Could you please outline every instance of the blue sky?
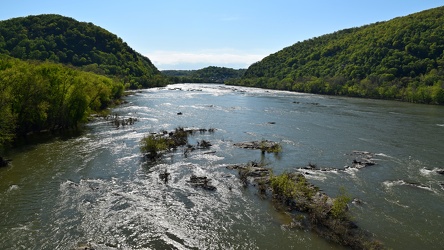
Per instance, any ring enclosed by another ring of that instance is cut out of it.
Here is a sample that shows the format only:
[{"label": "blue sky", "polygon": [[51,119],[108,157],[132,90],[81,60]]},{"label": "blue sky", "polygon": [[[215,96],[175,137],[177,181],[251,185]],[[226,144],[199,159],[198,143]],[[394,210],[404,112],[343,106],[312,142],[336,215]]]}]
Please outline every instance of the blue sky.
[{"label": "blue sky", "polygon": [[106,0],[79,0],[73,1],[51,0],[1,0],[0,20],[39,14],[58,14],[71,17],[79,21],[91,22],[106,29],[120,37],[134,49],[149,58],[160,69],[197,69],[209,66],[220,66],[236,68],[244,68],[268,55],[297,42],[346,28],[357,27],[379,21],[385,21],[397,17],[444,5],[444,0],[376,0],[370,1],[348,0],[312,0],[308,1],[260,0],[225,0],[221,1],[211,0],[156,0],[128,0],[124,1]]}]

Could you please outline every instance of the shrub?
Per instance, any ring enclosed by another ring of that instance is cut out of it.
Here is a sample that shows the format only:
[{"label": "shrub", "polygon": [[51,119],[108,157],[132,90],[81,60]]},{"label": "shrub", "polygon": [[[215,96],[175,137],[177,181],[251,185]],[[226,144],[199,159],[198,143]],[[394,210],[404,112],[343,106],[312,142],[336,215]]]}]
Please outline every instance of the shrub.
[{"label": "shrub", "polygon": [[141,142],[141,151],[146,154],[147,157],[152,159],[158,157],[161,151],[165,151],[165,150],[169,149],[170,142],[169,142],[167,138],[157,136],[153,135],[149,135],[149,136],[143,138]]},{"label": "shrub", "polygon": [[172,147],[176,147],[186,145],[188,140],[188,132],[182,127],[177,127],[174,132],[170,133],[170,139],[172,140],[170,143]]},{"label": "shrub", "polygon": [[348,214],[347,212],[348,210],[348,204],[351,200],[351,196],[346,192],[345,188],[341,187],[340,189],[340,193],[333,201],[333,203],[331,211],[330,211],[333,217],[339,219],[346,219]]},{"label": "shrub", "polygon": [[162,131],[160,135],[149,135],[145,137],[141,140],[141,151],[146,154],[145,156],[152,159],[159,157],[162,151],[164,151],[181,146],[186,145],[188,141],[188,134],[190,133],[183,128],[181,127],[175,129],[175,131],[168,134],[167,138],[166,131]]},{"label": "shrub", "polygon": [[272,153],[280,153],[282,151],[282,147],[279,143],[275,143],[264,140],[262,140],[260,144],[260,145],[259,149],[263,152]]}]

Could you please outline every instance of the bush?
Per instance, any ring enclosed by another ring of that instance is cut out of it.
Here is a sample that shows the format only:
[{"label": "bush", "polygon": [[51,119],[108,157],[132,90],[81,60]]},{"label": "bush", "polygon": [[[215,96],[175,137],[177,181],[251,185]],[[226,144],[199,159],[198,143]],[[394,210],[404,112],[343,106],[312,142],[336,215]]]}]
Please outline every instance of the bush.
[{"label": "bush", "polygon": [[272,153],[280,153],[282,150],[282,146],[278,143],[271,142],[264,140],[262,140],[260,144],[260,145],[259,149],[263,152]]},{"label": "bush", "polygon": [[141,151],[145,153],[147,157],[152,159],[158,157],[161,151],[165,151],[165,150],[169,149],[170,142],[165,138],[153,135],[149,135],[149,136],[143,138],[141,142]]},{"label": "bush", "polygon": [[186,145],[188,140],[188,132],[180,127],[175,129],[175,131],[168,134],[169,135],[167,138],[165,132],[162,133],[162,135],[149,135],[143,138],[140,143],[141,145],[141,151],[146,154],[146,157],[153,159],[159,157],[162,151],[164,151],[181,146]]},{"label": "bush", "polygon": [[300,174],[296,175],[287,173],[282,174],[277,176],[271,176],[270,181],[272,189],[274,194],[281,198],[285,200],[289,200],[297,198],[302,198],[306,200],[310,200],[317,190],[309,184],[304,176]]},{"label": "bush", "polygon": [[333,217],[339,219],[346,219],[348,214],[347,212],[348,210],[348,203],[352,200],[350,195],[346,192],[345,188],[341,187],[339,196],[334,199],[333,201],[333,205],[331,211],[330,211]]},{"label": "bush", "polygon": [[271,186],[274,194],[284,199],[291,199],[295,198],[297,191],[296,185],[294,181],[292,179],[290,174],[288,173],[284,173],[276,176],[272,176],[270,179]]}]

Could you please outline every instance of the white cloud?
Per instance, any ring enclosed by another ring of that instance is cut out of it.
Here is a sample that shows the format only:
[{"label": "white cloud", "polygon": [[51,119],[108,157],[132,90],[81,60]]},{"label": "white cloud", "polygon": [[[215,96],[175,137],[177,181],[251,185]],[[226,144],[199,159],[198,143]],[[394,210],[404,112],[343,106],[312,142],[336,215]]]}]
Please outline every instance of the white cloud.
[{"label": "white cloud", "polygon": [[215,66],[237,68],[246,68],[252,64],[263,59],[266,55],[258,54],[237,53],[234,51],[212,51],[190,52],[168,51],[155,51],[146,55],[158,69],[196,69],[208,66]]}]

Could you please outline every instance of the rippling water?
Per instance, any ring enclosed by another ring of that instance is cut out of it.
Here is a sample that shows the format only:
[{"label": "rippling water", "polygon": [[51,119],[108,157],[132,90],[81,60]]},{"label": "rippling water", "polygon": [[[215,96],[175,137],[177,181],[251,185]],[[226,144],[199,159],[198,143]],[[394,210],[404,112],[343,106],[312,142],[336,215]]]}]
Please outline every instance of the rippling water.
[{"label": "rippling water", "polygon": [[[342,186],[354,197],[363,201],[362,205],[351,205],[351,210],[358,225],[372,233],[387,246],[396,249],[440,249],[444,235],[444,176],[436,172],[444,167],[444,108],[385,101],[333,97],[216,85],[181,84],[158,89],[141,90],[126,98],[127,103],[111,111],[121,117],[138,117],[136,124],[117,128],[105,119],[94,119],[80,135],[58,137],[40,144],[26,146],[12,152],[7,157],[13,159],[12,166],[0,169],[0,249],[70,249],[89,241],[98,249],[343,249],[309,232],[298,230],[288,230],[284,225],[290,222],[289,216],[275,209],[272,203],[261,199],[254,188],[244,189],[238,179],[236,171],[226,169],[227,164],[244,163],[253,160],[266,162],[274,172],[296,171],[310,163],[332,171],[303,171],[311,181],[334,197]],[[139,150],[139,140],[148,133],[174,129],[179,126],[193,128],[216,128],[215,133],[197,133],[190,138],[191,144],[203,139],[211,142],[213,146],[207,150],[196,150],[184,157],[182,149],[166,154],[163,159],[155,163],[145,161]],[[263,139],[281,142],[283,153],[277,156],[234,147],[233,143]],[[359,170],[346,168],[352,164],[354,150],[371,152],[377,164]],[[213,192],[192,187],[187,181],[192,174],[210,177],[217,190]],[[171,173],[171,180],[166,184],[159,179],[159,174],[166,169]]]}]

